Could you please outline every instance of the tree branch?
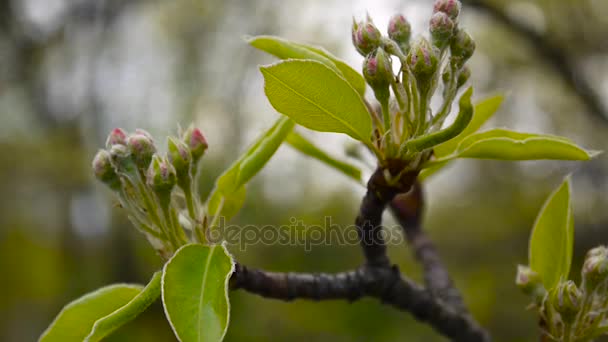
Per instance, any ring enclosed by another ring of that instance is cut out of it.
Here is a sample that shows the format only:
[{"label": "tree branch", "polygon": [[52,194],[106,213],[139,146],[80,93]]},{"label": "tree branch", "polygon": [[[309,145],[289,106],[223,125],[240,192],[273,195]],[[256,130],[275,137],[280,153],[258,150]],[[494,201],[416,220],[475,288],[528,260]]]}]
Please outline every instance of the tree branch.
[{"label": "tree branch", "polygon": [[[417,172],[394,172],[405,169],[401,161],[390,161],[383,168],[379,167],[370,178],[366,194],[362,201],[356,223],[366,261],[364,265],[354,270],[334,274],[322,273],[313,274],[307,273],[278,273],[248,268],[238,263],[230,280],[230,290],[242,289],[263,297],[291,301],[296,299],[321,300],[342,299],[354,301],[364,297],[374,297],[403,311],[409,312],[418,320],[429,324],[440,333],[454,341],[481,342],[490,341],[490,337],[465,310],[459,310],[447,305],[433,294],[401,275],[397,267],[390,264],[382,234],[381,220],[384,209],[398,194],[408,192],[416,180]],[[400,176],[386,181],[396,173]]]},{"label": "tree branch", "polygon": [[605,122],[608,120],[608,114],[598,94],[585,77],[583,77],[573,61],[561,47],[530,27],[518,21],[514,20],[497,7],[483,0],[461,0],[468,5],[486,13],[529,42],[539,56],[544,60],[548,62],[564,81],[578,96],[586,106],[590,113],[600,118]]},{"label": "tree branch", "polygon": [[458,313],[434,298],[431,294],[411,281],[402,278],[397,268],[380,268],[369,266],[364,266],[355,270],[333,274],[283,273],[268,272],[256,269],[250,269],[238,263],[229,285],[232,290],[242,289],[263,297],[291,301],[295,299],[322,300],[342,299],[350,301],[354,301],[364,297],[373,297],[400,310],[409,312],[419,321],[426,322],[435,328],[440,333],[454,341],[491,341],[488,335],[468,314]]},{"label": "tree branch", "polygon": [[460,293],[454,285],[447,269],[443,263],[435,246],[431,240],[423,230],[421,226],[422,215],[424,207],[424,198],[421,184],[417,182],[409,193],[396,196],[392,201],[390,206],[392,213],[401,226],[412,249],[416,258],[423,267],[425,284],[428,290],[435,296],[442,300],[457,312],[466,313],[467,309],[464,303]]},{"label": "tree branch", "polygon": [[[399,193],[409,191],[417,176],[417,172],[406,173],[402,174],[399,179],[395,180],[395,184],[388,184],[386,178],[385,171],[392,175],[391,169],[396,168],[402,170],[404,166],[398,165],[392,165],[392,167],[384,168],[379,167],[372,175],[369,180],[367,186],[367,191],[362,200],[359,212],[355,222],[359,236],[360,242],[367,264],[379,267],[390,267],[390,262],[386,253],[386,247],[382,235],[382,228],[381,224],[383,212],[387,205]],[[400,174],[396,171],[394,174]]]}]

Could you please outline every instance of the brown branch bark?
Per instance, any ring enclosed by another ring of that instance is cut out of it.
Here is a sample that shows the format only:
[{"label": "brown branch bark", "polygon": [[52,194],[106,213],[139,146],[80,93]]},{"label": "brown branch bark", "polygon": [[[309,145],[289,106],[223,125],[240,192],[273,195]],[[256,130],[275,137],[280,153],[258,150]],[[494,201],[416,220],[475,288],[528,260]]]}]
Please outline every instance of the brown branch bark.
[{"label": "brown branch bark", "polygon": [[242,289],[263,297],[289,301],[297,299],[307,299],[316,301],[342,299],[350,301],[354,301],[364,297],[373,297],[402,311],[409,312],[418,320],[429,324],[440,333],[454,341],[480,342],[490,341],[489,335],[467,314],[457,312],[436,299],[427,291],[409,280],[402,278],[397,267],[385,268],[380,268],[369,266],[364,266],[354,270],[335,274],[281,273],[269,272],[256,269],[251,269],[237,263],[235,272],[232,276],[230,286],[232,290]]},{"label": "brown branch bark", "polygon": [[423,267],[425,286],[433,295],[442,300],[454,310],[463,313],[467,312],[465,304],[459,291],[454,285],[447,269],[442,261],[434,244],[424,231],[421,225],[422,215],[424,207],[424,199],[421,183],[416,183],[410,192],[406,194],[400,194],[393,199],[390,206],[392,213],[401,226],[412,249],[416,258]]},{"label": "brown branch bark", "polygon": [[[397,194],[409,191],[417,176],[417,172],[408,173],[402,174],[400,178],[393,184],[388,184],[386,178],[385,172],[390,172],[392,168],[399,170],[404,169],[401,163],[394,162],[394,166],[389,164],[389,168],[379,168],[373,173],[368,182],[367,187],[367,191],[362,200],[359,212],[355,222],[358,231],[360,242],[367,264],[379,267],[389,267],[390,263],[386,253],[386,246],[382,236],[382,228],[381,224],[383,211],[386,207]],[[391,174],[398,174],[398,172],[391,172]]]},{"label": "brown branch bark", "polygon": [[[238,263],[230,280],[230,289],[235,290],[242,289],[263,297],[291,301],[296,299],[321,300],[341,299],[352,301],[365,297],[373,297],[400,310],[411,313],[418,320],[429,324],[440,333],[454,341],[491,341],[488,333],[464,310],[458,310],[447,304],[433,293],[402,276],[397,267],[391,265],[382,236],[381,220],[384,209],[398,194],[409,191],[417,176],[417,172],[405,173],[393,172],[405,169],[401,162],[389,162],[386,168],[378,168],[370,178],[366,194],[362,201],[356,222],[363,251],[366,260],[364,265],[354,270],[334,274],[322,273],[313,274],[307,273],[278,273],[248,268]],[[392,179],[389,185],[385,172],[401,175],[396,179]]]}]

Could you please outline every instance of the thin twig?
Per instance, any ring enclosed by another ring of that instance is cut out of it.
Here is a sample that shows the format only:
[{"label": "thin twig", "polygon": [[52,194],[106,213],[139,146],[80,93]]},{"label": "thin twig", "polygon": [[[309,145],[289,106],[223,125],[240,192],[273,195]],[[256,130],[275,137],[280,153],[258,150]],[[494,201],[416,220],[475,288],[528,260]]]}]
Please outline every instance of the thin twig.
[{"label": "thin twig", "polygon": [[424,198],[421,183],[416,183],[410,192],[406,194],[400,194],[393,199],[390,206],[394,216],[401,226],[409,243],[413,250],[416,258],[422,266],[424,271],[424,275],[425,285],[432,294],[442,300],[454,310],[465,314],[467,310],[460,293],[454,285],[447,269],[443,263],[434,244],[424,231],[421,226],[422,215],[424,207]]}]

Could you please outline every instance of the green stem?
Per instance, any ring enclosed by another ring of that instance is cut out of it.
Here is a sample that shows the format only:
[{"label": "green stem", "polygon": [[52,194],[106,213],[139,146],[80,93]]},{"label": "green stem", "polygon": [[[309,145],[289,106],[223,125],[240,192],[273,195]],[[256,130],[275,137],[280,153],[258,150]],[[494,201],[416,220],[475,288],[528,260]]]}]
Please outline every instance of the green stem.
[{"label": "green stem", "polygon": [[168,235],[170,241],[176,249],[182,245],[179,240],[178,235],[178,230],[181,229],[178,222],[176,223],[173,218],[175,216],[171,213],[170,198],[170,193],[169,196],[164,196],[161,198],[159,197],[160,206],[163,213],[163,216],[167,225],[168,229],[167,235]]},{"label": "green stem", "polygon": [[457,78],[458,80],[457,70],[454,66],[450,66],[451,70],[451,77],[448,84],[448,89],[444,101],[437,114],[433,119],[431,123],[431,127],[436,125],[440,128],[443,122],[449,113],[451,109],[451,105],[453,101],[456,96],[457,90]]},{"label": "green stem", "polygon": [[471,120],[473,115],[473,108],[470,99],[472,95],[472,88],[469,88],[462,96],[460,100],[460,110],[457,118],[451,125],[443,130],[433,133],[414,139],[407,141],[402,147],[402,152],[406,152],[403,150],[409,150],[417,152],[433,147],[455,137],[463,131],[467,127]]}]

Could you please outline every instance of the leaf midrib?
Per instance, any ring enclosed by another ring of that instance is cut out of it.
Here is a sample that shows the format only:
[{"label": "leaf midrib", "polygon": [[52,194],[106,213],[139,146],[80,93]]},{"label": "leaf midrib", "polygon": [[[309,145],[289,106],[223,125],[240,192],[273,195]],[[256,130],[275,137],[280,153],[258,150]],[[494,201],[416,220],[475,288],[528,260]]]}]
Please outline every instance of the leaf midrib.
[{"label": "leaf midrib", "polygon": [[[328,110],[320,106],[310,99],[294,89],[274,75],[269,71],[270,67],[263,70],[275,80],[286,88],[302,98],[311,104],[327,114],[335,120],[341,123],[351,130],[351,132],[361,140],[366,140],[361,137],[357,132],[349,123],[338,117],[337,117]],[[330,69],[319,62],[310,62],[312,63],[316,63],[330,70]],[[349,87],[351,86],[347,84]]]},{"label": "leaf midrib", "polygon": [[216,248],[215,246],[210,248],[208,257],[206,263],[203,275],[201,287],[201,297],[199,303],[198,313],[199,313],[197,328],[197,339],[199,342],[203,341],[201,340],[202,334],[201,335],[202,320],[202,316],[201,314],[204,303],[204,295],[205,289],[208,273],[209,268],[213,254]]}]

